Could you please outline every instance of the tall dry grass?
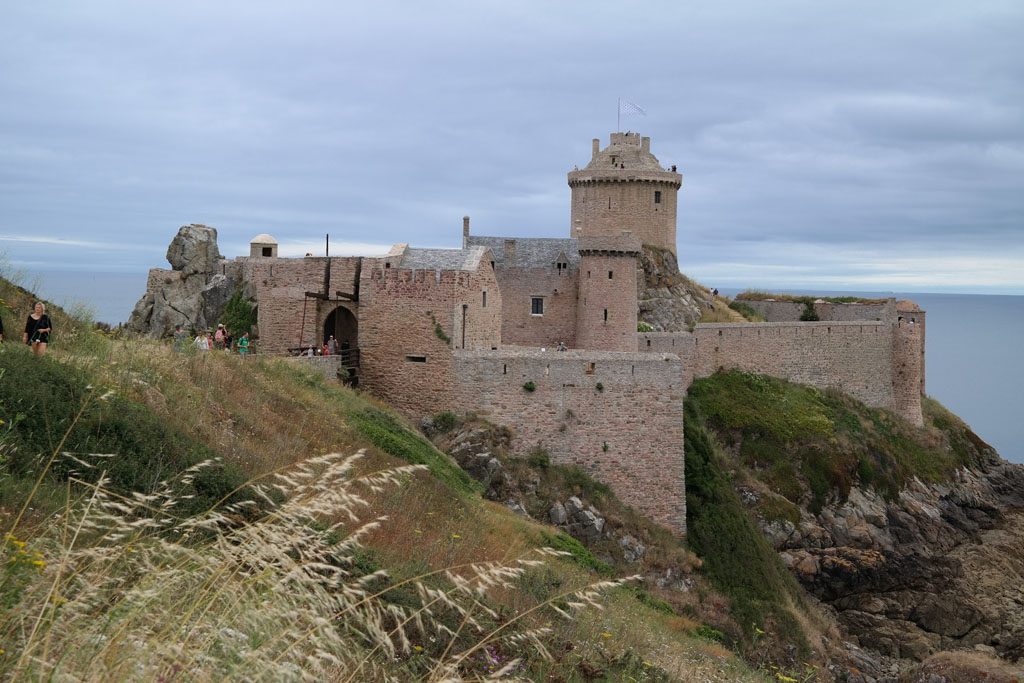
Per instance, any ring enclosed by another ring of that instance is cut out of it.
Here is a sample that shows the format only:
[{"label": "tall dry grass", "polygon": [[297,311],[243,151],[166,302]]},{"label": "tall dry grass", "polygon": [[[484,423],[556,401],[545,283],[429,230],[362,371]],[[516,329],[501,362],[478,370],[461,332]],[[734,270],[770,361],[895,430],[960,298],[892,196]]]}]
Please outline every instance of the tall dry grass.
[{"label": "tall dry grass", "polygon": [[[354,467],[362,452],[347,457],[336,453],[310,458],[249,484],[257,498],[180,518],[176,492],[211,463],[198,463],[148,494],[112,492],[103,476],[95,483],[69,479],[65,507],[32,540],[20,540],[16,522],[6,534],[0,557],[0,673],[12,680],[452,680],[514,676],[524,657],[549,657],[544,641],[551,628],[539,616],[548,611],[567,618],[583,608],[598,606],[600,593],[622,582],[608,581],[568,590],[517,614],[498,612],[489,594],[506,590],[555,551],[543,550],[515,561],[470,563],[395,581],[384,568],[368,569],[362,559],[364,537],[387,520],[373,515],[368,496],[405,484],[422,466],[410,465],[354,476]],[[81,467],[103,467],[103,459],[77,456]]]}]

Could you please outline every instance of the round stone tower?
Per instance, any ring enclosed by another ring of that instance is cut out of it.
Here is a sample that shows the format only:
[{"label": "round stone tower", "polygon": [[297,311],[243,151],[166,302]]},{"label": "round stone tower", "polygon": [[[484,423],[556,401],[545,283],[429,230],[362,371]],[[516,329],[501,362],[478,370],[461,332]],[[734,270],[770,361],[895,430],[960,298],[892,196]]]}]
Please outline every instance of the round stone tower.
[{"label": "round stone tower", "polygon": [[683,177],[672,168],[665,169],[650,151],[650,138],[634,133],[611,133],[609,146],[601,151],[599,138],[593,140],[592,159],[584,169],[568,172],[568,183],[571,189],[571,237],[619,236],[627,230],[644,244],[669,249],[676,255],[676,228],[677,198]]}]

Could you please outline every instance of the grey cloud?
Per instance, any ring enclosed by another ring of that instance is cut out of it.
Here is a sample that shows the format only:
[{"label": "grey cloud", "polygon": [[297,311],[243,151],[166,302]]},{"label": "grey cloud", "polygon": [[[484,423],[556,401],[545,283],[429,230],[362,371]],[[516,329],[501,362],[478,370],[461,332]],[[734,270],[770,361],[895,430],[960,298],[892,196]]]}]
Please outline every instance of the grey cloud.
[{"label": "grey cloud", "polygon": [[[657,156],[685,172],[678,229],[685,268],[727,263],[721,254],[738,253],[767,268],[758,251],[793,266],[820,247],[854,253],[931,247],[934,254],[1020,243],[1024,216],[1019,180],[1024,170],[1024,56],[1017,46],[1024,16],[1018,2],[861,4],[739,2],[685,7],[672,2],[629,7],[614,3],[381,3],[369,5],[184,2],[143,7],[101,2],[83,6],[20,5],[10,8],[0,38],[0,87],[0,232],[108,240],[127,233],[153,250],[134,264],[140,270],[159,264],[168,239],[179,224],[194,221],[216,225],[225,243],[242,244],[263,230],[302,241],[321,239],[324,232],[352,241],[455,245],[464,212],[479,232],[561,235],[569,222],[565,171],[590,159],[590,139],[614,128],[616,96],[644,105],[650,116],[625,119],[622,126],[652,135]],[[835,262],[831,271],[857,273],[857,263]]]}]

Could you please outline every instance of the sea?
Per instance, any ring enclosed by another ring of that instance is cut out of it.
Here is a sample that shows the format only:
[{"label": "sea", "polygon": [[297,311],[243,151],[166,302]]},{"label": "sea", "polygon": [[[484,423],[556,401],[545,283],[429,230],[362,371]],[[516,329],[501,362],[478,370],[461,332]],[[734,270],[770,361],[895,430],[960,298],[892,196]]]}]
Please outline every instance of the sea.
[{"label": "sea", "polygon": [[[963,419],[1007,460],[1024,464],[1024,296],[901,292],[864,292],[779,290],[794,294],[845,295],[906,298],[917,302],[927,313],[926,356],[926,392]],[[146,286],[146,273],[51,272],[25,285],[58,304],[91,314],[94,320],[115,324],[126,321]],[[738,292],[722,291],[730,296]]]}]

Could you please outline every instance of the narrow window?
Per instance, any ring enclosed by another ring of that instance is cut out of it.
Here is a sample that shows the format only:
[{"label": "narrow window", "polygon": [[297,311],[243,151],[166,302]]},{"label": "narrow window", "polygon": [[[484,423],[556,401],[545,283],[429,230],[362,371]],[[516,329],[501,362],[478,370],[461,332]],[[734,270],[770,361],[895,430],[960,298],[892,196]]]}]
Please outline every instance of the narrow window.
[{"label": "narrow window", "polygon": [[651,347],[651,340],[649,339],[646,340],[647,346],[647,347]]},{"label": "narrow window", "polygon": [[603,309],[603,311],[604,321],[607,322],[608,320],[608,309]]},{"label": "narrow window", "polygon": [[656,204],[660,204],[661,202],[661,191],[655,191],[654,194],[654,203]]},{"label": "narrow window", "polygon": [[543,297],[531,297],[531,315],[543,315],[544,310],[543,301]]},{"label": "narrow window", "polygon": [[596,363],[592,362],[590,362],[589,364],[588,362],[585,372],[587,374],[594,374],[596,369]]},{"label": "narrow window", "polygon": [[487,303],[487,292],[485,289],[482,293],[482,307],[486,309]]},{"label": "narrow window", "polygon": [[490,263],[492,270],[495,268],[495,261],[491,260]]},{"label": "narrow window", "polygon": [[406,355],[406,362],[423,363],[428,362],[426,356],[418,355]]},{"label": "narrow window", "polygon": [[608,279],[613,279],[613,271],[609,270],[608,273]]},{"label": "narrow window", "polygon": [[503,364],[503,374],[507,374],[507,364]]},{"label": "narrow window", "polygon": [[590,279],[591,275],[591,271],[587,271],[587,278]]},{"label": "narrow window", "polygon": [[385,269],[389,269],[391,268],[391,264],[387,262],[385,262]]}]

